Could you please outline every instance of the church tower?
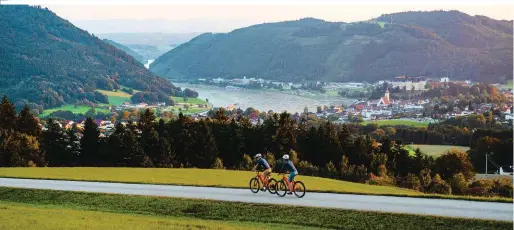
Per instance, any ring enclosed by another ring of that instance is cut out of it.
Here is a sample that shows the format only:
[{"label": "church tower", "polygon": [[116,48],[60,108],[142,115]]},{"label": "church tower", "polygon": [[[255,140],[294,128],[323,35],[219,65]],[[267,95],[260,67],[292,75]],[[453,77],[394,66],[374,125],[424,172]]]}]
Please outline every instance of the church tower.
[{"label": "church tower", "polygon": [[389,90],[387,89],[386,88],[385,97],[387,100],[388,102],[390,100],[389,95],[390,97],[389,92]]}]

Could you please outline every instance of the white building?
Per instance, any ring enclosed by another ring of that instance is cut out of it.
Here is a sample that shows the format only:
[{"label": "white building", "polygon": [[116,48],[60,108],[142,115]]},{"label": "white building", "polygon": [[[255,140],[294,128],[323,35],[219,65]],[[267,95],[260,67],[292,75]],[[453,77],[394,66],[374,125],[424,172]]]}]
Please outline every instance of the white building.
[{"label": "white building", "polygon": [[400,77],[396,77],[394,81],[387,81],[388,84],[393,88],[397,88],[404,89],[408,91],[414,90],[418,91],[425,90],[426,85],[427,81],[425,80],[413,80],[410,78],[406,76],[398,76]]},{"label": "white building", "polygon": [[222,78],[218,78],[220,77],[216,78],[212,80],[213,82],[213,83],[217,84],[225,82],[224,81],[224,79]]}]

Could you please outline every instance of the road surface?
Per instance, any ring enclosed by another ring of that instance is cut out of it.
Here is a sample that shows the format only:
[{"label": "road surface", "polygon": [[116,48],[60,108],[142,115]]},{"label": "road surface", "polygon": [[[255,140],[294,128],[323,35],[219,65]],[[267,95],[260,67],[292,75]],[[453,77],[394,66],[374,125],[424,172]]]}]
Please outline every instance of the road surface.
[{"label": "road surface", "polygon": [[513,204],[441,199],[413,198],[402,197],[359,195],[339,194],[309,192],[301,199],[291,196],[281,197],[264,192],[253,194],[247,189],[238,189],[203,187],[160,185],[114,183],[44,180],[0,178],[0,186],[10,187],[75,191],[122,194],[177,197],[257,203],[278,204],[358,210],[401,213],[429,215],[497,220],[513,221]]}]

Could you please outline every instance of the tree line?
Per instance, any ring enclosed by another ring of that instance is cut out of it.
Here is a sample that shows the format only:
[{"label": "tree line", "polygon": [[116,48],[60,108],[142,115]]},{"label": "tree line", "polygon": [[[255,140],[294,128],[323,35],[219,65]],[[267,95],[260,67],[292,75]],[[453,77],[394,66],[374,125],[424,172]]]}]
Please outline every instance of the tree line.
[{"label": "tree line", "polygon": [[[226,110],[219,109],[212,113],[210,117],[196,121],[179,113],[179,118],[166,121],[157,119],[151,109],[144,110],[137,121],[125,125],[118,123],[110,136],[102,137],[93,119],[87,117],[83,128],[62,129],[53,119],[47,120],[47,130],[42,131],[37,120],[26,105],[18,115],[12,103],[5,96],[0,104],[0,167],[48,166],[52,167],[73,166],[125,167],[189,167],[248,170],[252,165],[253,154],[263,153],[275,170],[280,169],[281,163],[278,159],[284,154],[290,154],[301,175],[311,175],[374,184],[399,186],[433,193],[454,194],[469,194],[475,172],[472,160],[465,152],[451,151],[436,159],[422,153],[418,149],[413,156],[405,149],[402,140],[394,140],[386,135],[380,137],[363,133],[362,126],[351,124],[338,125],[328,122],[323,122],[318,125],[311,125],[303,120],[297,121],[289,113],[274,114],[268,117],[261,123],[254,125],[244,116],[229,116]],[[485,194],[512,194],[512,185],[499,183],[496,187],[491,187]]]}]

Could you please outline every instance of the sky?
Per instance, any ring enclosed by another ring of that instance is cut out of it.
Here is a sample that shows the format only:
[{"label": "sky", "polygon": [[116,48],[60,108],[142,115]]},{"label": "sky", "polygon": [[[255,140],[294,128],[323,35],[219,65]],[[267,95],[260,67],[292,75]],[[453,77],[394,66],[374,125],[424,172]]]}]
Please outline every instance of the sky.
[{"label": "sky", "polygon": [[514,2],[503,0],[480,1],[476,0],[458,1],[441,0],[423,1],[392,0],[388,1],[366,0],[351,1],[347,0],[310,0],[262,0],[258,1],[246,0],[188,0],[89,0],[7,0],[11,3],[39,4],[47,7],[61,17],[65,18],[79,27],[95,34],[109,33],[146,32],[182,33],[195,32],[228,32],[235,29],[265,22],[273,22],[311,17],[332,21],[339,21],[350,22],[366,20],[377,17],[382,14],[406,11],[457,10],[473,15],[482,15],[497,19],[514,20]]}]

